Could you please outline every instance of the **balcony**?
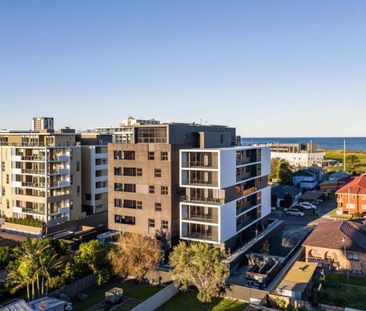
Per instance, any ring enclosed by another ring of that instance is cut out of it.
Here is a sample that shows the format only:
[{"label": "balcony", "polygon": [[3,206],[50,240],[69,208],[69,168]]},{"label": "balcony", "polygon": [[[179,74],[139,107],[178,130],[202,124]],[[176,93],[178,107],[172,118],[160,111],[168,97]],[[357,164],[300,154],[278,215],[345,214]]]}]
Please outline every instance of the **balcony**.
[{"label": "balcony", "polygon": [[33,215],[43,215],[45,214],[45,210],[43,209],[37,209],[29,208],[19,207],[15,206],[14,208],[13,206],[13,213],[19,213]]},{"label": "balcony", "polygon": [[182,228],[182,238],[187,239],[198,240],[202,240],[210,242],[218,242],[218,228],[219,227],[210,225],[202,224],[186,223],[184,222],[181,224]]},{"label": "balcony", "polygon": [[61,169],[57,169],[51,170],[49,171],[49,175],[68,175],[70,173],[70,169],[66,168],[59,168]]},{"label": "balcony", "polygon": [[185,220],[200,222],[215,223],[218,223],[218,217],[217,215],[201,214],[196,214],[190,213],[192,214],[185,216],[187,217],[182,217],[184,221]]},{"label": "balcony", "polygon": [[49,160],[51,162],[68,162],[70,160],[70,156],[68,155],[60,154],[62,155],[51,156]]},{"label": "balcony", "polygon": [[12,181],[12,187],[20,188],[24,187],[25,188],[45,188],[45,183],[37,182],[28,182],[16,181]]},{"label": "balcony", "polygon": [[225,200],[222,198],[215,198],[203,197],[191,196],[183,195],[185,196],[181,196],[181,201],[184,202],[193,203],[212,204],[217,205],[221,205],[225,203]]},{"label": "balcony", "polygon": [[183,181],[183,185],[201,186],[206,187],[218,187],[217,182],[212,181],[208,181],[200,180],[191,179],[189,180]]},{"label": "balcony", "polygon": [[39,162],[43,162],[47,159],[43,156],[37,155],[27,155],[25,156],[13,156],[14,159],[18,159],[16,160],[12,160],[15,161],[22,161]]},{"label": "balcony", "polygon": [[70,187],[70,181],[59,181],[57,182],[52,182],[49,184],[49,188],[57,188]]}]

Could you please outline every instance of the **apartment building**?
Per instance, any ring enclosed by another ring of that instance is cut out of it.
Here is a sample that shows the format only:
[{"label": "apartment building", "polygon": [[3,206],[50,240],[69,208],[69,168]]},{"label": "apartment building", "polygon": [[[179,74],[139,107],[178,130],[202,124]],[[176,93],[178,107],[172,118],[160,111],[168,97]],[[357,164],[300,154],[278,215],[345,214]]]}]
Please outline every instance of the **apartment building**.
[{"label": "apartment building", "polygon": [[37,219],[48,225],[52,225],[84,216],[80,208],[81,204],[81,149],[76,143],[75,134],[69,131],[56,133],[52,132],[10,131],[0,132],[0,161],[1,165],[0,176],[0,215],[6,219],[17,218],[30,218]]},{"label": "apartment building", "polygon": [[136,119],[130,116],[125,120],[122,121],[117,128],[116,127],[114,133],[113,138],[113,142],[118,143],[130,143],[134,141],[134,127],[138,125],[153,125],[160,124],[160,121],[153,119]]},{"label": "apartment building", "polygon": [[107,211],[108,207],[108,149],[107,144],[112,142],[112,135],[95,133],[81,133],[78,138],[81,145],[82,169],[82,211],[89,215]]},{"label": "apartment building", "polygon": [[222,126],[205,126],[193,124],[185,124],[171,123],[169,124],[153,124],[137,125],[133,127],[133,140],[129,143],[114,143],[108,145],[108,173],[109,177],[108,186],[109,192],[108,225],[110,229],[120,232],[132,232],[146,235],[157,236],[168,241],[168,243],[178,240],[179,236],[179,203],[183,190],[179,184],[179,150],[186,148],[193,148],[226,147],[235,145],[235,129]]},{"label": "apartment building", "polygon": [[362,214],[366,214],[366,175],[354,177],[354,179],[345,185],[336,192],[337,200],[337,206],[339,213],[349,214],[352,215],[356,213]]},{"label": "apartment building", "polygon": [[291,166],[298,167],[306,167],[317,166],[322,167],[323,162],[325,155],[323,151],[318,149],[317,146],[311,143],[306,144],[296,143],[287,144],[283,143],[275,143],[271,144],[259,144],[258,146],[271,146],[271,158],[279,158],[288,162]]},{"label": "apartment building", "polygon": [[270,172],[270,147],[227,147],[225,148],[206,148],[184,149],[180,150],[180,186],[185,188],[185,195],[181,198],[180,207],[180,238],[184,240],[210,243],[224,248],[233,250],[255,237],[256,232],[266,225],[266,216],[271,213],[270,200],[270,188],[268,184],[268,176]]},{"label": "apartment building", "polygon": [[54,118],[50,117],[45,117],[41,116],[43,117],[37,117],[33,118],[32,123],[32,131],[50,130],[54,130]]}]

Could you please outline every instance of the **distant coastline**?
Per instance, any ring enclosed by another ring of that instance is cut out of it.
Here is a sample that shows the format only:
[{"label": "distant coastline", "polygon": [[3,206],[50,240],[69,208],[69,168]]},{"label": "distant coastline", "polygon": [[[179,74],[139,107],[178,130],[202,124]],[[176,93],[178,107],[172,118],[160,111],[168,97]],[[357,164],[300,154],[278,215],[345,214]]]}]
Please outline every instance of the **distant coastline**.
[{"label": "distant coastline", "polygon": [[241,140],[242,145],[249,145],[263,143],[308,143],[311,141],[322,149],[326,149],[337,150],[343,149],[343,144],[344,138],[346,141],[346,149],[354,151],[366,151],[366,137],[275,137],[261,138],[255,137],[251,138],[246,137],[242,137]]}]

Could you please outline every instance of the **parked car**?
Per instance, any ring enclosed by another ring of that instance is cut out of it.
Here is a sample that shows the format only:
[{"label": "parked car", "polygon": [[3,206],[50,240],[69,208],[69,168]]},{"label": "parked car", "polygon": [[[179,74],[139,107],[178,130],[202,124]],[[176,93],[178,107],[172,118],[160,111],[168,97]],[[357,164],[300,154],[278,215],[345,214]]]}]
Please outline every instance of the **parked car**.
[{"label": "parked car", "polygon": [[121,288],[115,287],[105,292],[105,302],[108,304],[113,304],[118,303],[122,300],[123,296],[123,289]]},{"label": "parked car", "polygon": [[304,216],[304,213],[298,210],[299,209],[291,208],[286,208],[285,207],[284,212],[286,215],[297,216]]},{"label": "parked car", "polygon": [[297,204],[299,205],[297,206],[299,206],[305,209],[316,209],[317,207],[316,205],[312,204],[309,202],[301,202]]}]

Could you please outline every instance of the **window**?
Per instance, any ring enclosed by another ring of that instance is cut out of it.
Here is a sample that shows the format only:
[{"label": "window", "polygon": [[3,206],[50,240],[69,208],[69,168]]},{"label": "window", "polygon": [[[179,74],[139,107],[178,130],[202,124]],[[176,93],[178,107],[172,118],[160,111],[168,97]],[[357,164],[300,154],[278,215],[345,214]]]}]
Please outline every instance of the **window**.
[{"label": "window", "polygon": [[223,144],[224,142],[224,135],[222,134],[220,134],[220,144]]},{"label": "window", "polygon": [[73,175],[70,175],[70,183],[72,186],[73,182]]},{"label": "window", "polygon": [[135,217],[129,216],[119,215],[115,215],[115,223],[119,223],[123,224],[134,225],[135,223]]},{"label": "window", "polygon": [[162,209],[162,204],[157,202],[155,202],[155,211],[161,211]]},{"label": "window", "polygon": [[136,168],[134,168],[124,167],[123,170],[123,176],[136,176]]},{"label": "window", "polygon": [[116,207],[120,207],[118,208],[122,207],[122,200],[120,199],[115,199],[114,202],[114,206]]},{"label": "window", "polygon": [[168,195],[168,187],[166,186],[161,186],[161,194],[164,195]]},{"label": "window", "polygon": [[77,196],[80,196],[80,186],[77,186]]},{"label": "window", "polygon": [[154,194],[155,192],[155,186],[151,185],[149,187],[149,192],[150,194]]},{"label": "window", "polygon": [[168,221],[164,220],[163,221],[162,219],[161,224],[162,229],[168,229]]},{"label": "window", "polygon": [[134,184],[126,184],[118,183],[114,183],[114,189],[115,191],[124,192],[136,192],[136,185]]},{"label": "window", "polygon": [[9,174],[7,174],[6,177],[6,184],[9,184]]},{"label": "window", "polygon": [[151,228],[155,227],[155,220],[153,219],[148,219],[148,227],[153,227]]},{"label": "window", "polygon": [[114,175],[117,176],[121,176],[122,172],[121,167],[114,167]]},{"label": "window", "polygon": [[77,161],[76,166],[76,171],[79,172],[80,170],[80,163],[81,162]]},{"label": "window", "polygon": [[162,173],[161,169],[155,169],[154,172],[154,177],[158,177],[158,178],[162,177]]},{"label": "window", "polygon": [[154,160],[154,152],[150,152],[149,150],[148,155],[148,160]]},{"label": "window", "polygon": [[137,168],[136,171],[136,176],[143,176],[142,172],[142,168]]},{"label": "window", "polygon": [[168,152],[161,152],[161,161],[168,161]]},{"label": "window", "polygon": [[142,209],[143,204],[142,201],[136,201],[136,208],[138,209]]},{"label": "window", "polygon": [[135,152],[133,151],[114,151],[114,159],[117,160],[134,160],[135,158]]},{"label": "window", "polygon": [[358,261],[359,259],[359,254],[355,252],[353,252],[347,251],[347,258],[350,260]]},{"label": "window", "polygon": [[2,167],[2,171],[5,171],[5,163],[3,160],[1,165]]}]

